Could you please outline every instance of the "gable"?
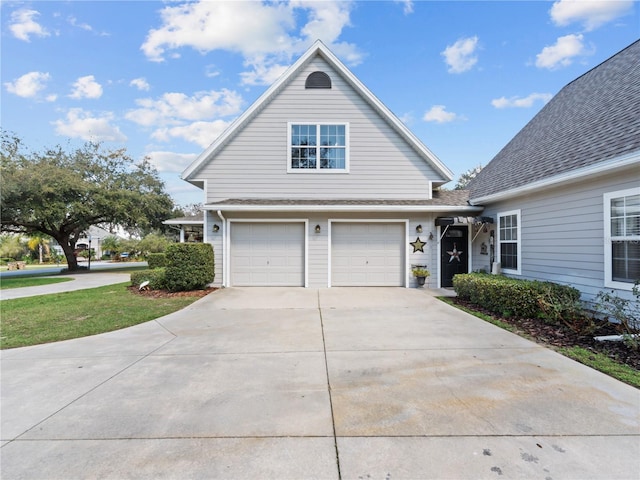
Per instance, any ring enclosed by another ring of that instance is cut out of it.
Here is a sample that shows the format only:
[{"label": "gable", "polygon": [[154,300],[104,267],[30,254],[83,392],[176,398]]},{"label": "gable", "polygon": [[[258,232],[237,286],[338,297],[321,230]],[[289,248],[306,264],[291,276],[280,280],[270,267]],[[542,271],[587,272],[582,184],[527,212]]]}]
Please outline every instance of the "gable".
[{"label": "gable", "polygon": [[[377,195],[387,198],[428,198],[432,186],[450,181],[453,175],[437,158],[318,41],[314,46],[273,85],[183,173],[182,178],[193,183],[208,186],[207,201],[225,198],[237,198],[245,192],[241,184],[253,185],[246,192],[250,199],[262,196],[286,195],[310,197],[328,195],[322,189],[333,183],[332,196],[341,195],[345,198],[370,198]],[[288,136],[286,129],[292,122],[309,123],[319,122],[347,124],[350,132],[349,154],[350,158],[349,173],[342,175],[332,172],[312,178],[310,173],[287,174]],[[332,88],[304,88],[308,77],[316,72],[325,72],[329,77]],[[261,181],[271,183],[263,189],[259,186]],[[384,176],[394,179],[385,185]]]},{"label": "gable", "polygon": [[564,87],[491,161],[469,185],[472,200],[515,190],[556,177],[569,176],[574,172],[589,171],[600,165],[607,166],[607,162],[621,159],[640,152],[640,40]]}]

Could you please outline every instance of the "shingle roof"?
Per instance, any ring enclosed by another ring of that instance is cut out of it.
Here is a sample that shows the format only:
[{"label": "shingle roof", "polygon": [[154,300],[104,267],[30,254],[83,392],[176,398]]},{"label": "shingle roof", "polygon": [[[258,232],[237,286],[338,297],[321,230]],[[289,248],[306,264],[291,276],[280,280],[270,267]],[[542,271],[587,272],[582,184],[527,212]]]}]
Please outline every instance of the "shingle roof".
[{"label": "shingle roof", "polygon": [[236,206],[255,206],[259,207],[272,206],[312,206],[316,207],[349,206],[396,206],[400,207],[405,206],[418,207],[423,206],[427,209],[433,206],[443,207],[442,206],[452,207],[452,211],[457,207],[469,207],[468,201],[469,193],[467,190],[440,190],[433,192],[433,198],[429,200],[416,199],[414,200],[396,199],[361,199],[357,200],[351,199],[335,199],[327,200],[305,199],[229,199],[219,202],[208,204],[207,207],[222,207],[231,205]]},{"label": "shingle roof", "polygon": [[469,184],[470,198],[475,199],[513,189],[577,169],[591,166],[630,153],[640,151],[640,40],[636,42],[567,85],[513,138]]}]

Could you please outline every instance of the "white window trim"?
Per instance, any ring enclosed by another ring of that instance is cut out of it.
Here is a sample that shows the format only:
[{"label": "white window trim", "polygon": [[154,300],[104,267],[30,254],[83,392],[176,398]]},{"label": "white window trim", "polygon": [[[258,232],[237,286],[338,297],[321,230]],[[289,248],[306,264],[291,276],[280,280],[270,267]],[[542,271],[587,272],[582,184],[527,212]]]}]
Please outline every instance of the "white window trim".
[{"label": "white window trim", "polygon": [[[611,229],[611,199],[640,194],[640,187],[604,193],[603,198],[604,239],[604,283],[605,287],[631,291],[633,288],[633,283],[614,281],[612,278],[612,261],[611,244],[612,240]],[[640,236],[633,236],[629,237],[618,237],[621,238],[640,241]]]},{"label": "white window trim", "polygon": [[[323,174],[340,174],[349,173],[350,165],[350,130],[348,122],[339,121],[331,122],[333,121],[313,122],[304,121],[296,122],[296,121],[287,123],[287,173],[302,174],[302,173]],[[319,160],[315,169],[296,169],[291,167],[291,152],[292,148],[291,141],[291,131],[293,125],[314,125],[318,127],[324,125],[339,125],[345,127],[345,169],[322,169],[321,170]]]},{"label": "white window trim", "polygon": [[501,249],[502,243],[500,239],[501,218],[506,216],[515,215],[517,216],[517,238],[516,243],[517,247],[517,269],[504,268],[501,264],[501,270],[506,273],[518,275],[521,275],[522,256],[521,241],[521,209],[514,210],[506,211],[497,213],[498,224],[496,240],[497,246],[497,259],[501,259]]}]

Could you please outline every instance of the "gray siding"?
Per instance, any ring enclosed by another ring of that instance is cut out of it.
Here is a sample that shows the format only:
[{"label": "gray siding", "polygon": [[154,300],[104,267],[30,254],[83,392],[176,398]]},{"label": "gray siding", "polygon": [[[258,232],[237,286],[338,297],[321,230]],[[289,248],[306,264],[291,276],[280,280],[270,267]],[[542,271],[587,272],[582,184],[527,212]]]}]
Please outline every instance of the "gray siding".
[{"label": "gray siding", "polygon": [[[581,291],[583,300],[590,301],[599,291],[604,290],[604,230],[603,193],[627,189],[637,186],[637,177],[619,174],[601,176],[581,183],[549,189],[539,193],[487,206],[483,215],[490,216],[497,220],[497,212],[521,209],[521,278],[544,280],[571,285]],[[486,269],[489,262],[488,256],[480,255],[480,246],[483,241],[488,244],[488,235],[481,234],[474,243],[474,256],[473,269]],[[630,292],[620,291],[621,296],[631,298]],[[497,240],[497,223],[490,228],[495,228]]]},{"label": "gray siding", "polygon": [[[444,180],[391,126],[324,61],[317,56],[259,112],[219,153],[197,176],[201,179],[207,179],[206,203],[232,198],[379,199],[428,199],[430,194],[429,180],[440,181]],[[316,172],[287,172],[287,122],[325,122],[348,123],[350,131],[350,173]],[[333,85],[331,90],[317,89],[305,90],[304,83],[307,75],[316,70],[324,71],[330,75]]]},{"label": "gray siding", "polygon": [[[436,232],[434,225],[435,215],[428,214],[407,216],[390,213],[371,214],[347,213],[315,213],[309,216],[302,213],[273,213],[259,212],[233,213],[229,212],[224,215],[228,220],[247,219],[263,220],[268,219],[308,219],[308,286],[314,288],[323,288],[328,286],[329,259],[328,252],[328,230],[328,220],[409,220],[408,234],[406,240],[408,267],[415,264],[427,265],[431,273],[431,277],[427,279],[426,287],[436,288],[438,275]],[[216,255],[216,274],[215,285],[221,285],[223,276],[222,235],[216,234],[209,237],[213,244]],[[409,242],[415,241],[418,235],[414,230],[419,223],[424,227],[420,237],[425,242],[424,253],[418,252],[414,254]],[[416,282],[409,269],[407,277],[409,287],[416,287]],[[321,225],[321,233],[315,234],[315,225]],[[430,231],[434,236],[434,240],[428,241]],[[217,217],[210,217],[214,221]]]}]

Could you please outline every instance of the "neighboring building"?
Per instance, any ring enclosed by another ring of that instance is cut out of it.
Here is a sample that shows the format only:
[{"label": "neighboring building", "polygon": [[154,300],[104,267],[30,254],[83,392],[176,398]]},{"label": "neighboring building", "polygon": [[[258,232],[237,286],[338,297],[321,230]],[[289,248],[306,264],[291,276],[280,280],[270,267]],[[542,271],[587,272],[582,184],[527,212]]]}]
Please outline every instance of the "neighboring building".
[{"label": "neighboring building", "polygon": [[[501,263],[502,272],[512,277],[545,280],[571,285],[582,291],[584,300],[590,300],[601,290],[614,289],[629,299],[634,282],[640,278],[640,40],[564,87],[496,156],[469,185],[471,204],[486,207],[483,215],[495,218],[495,228],[486,233],[482,232],[474,246],[473,269],[490,269],[492,259]],[[496,247],[490,258],[479,256],[481,245]]]},{"label": "neighboring building", "polygon": [[204,240],[203,226],[204,222],[204,214],[200,212],[200,214],[182,217],[174,218],[164,221],[163,223],[179,230],[179,243],[186,243],[184,242],[192,243],[203,242]]},{"label": "neighboring building", "polygon": [[[454,273],[467,272],[471,264],[473,218],[484,208],[468,205],[468,191],[439,191],[439,187],[453,179],[450,170],[397,119],[321,42],[316,42],[304,55],[183,172],[182,178],[204,190],[203,241],[213,244],[216,255],[216,286],[415,286],[411,265],[426,265],[433,275],[427,280],[430,287],[448,286]],[[189,223],[175,219],[169,222],[185,226]]]}]

